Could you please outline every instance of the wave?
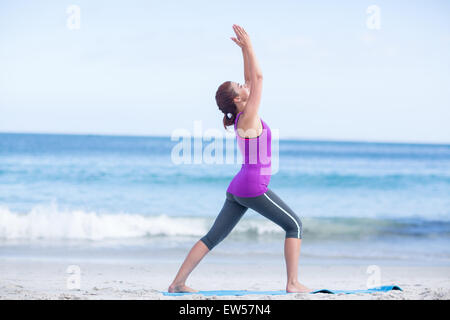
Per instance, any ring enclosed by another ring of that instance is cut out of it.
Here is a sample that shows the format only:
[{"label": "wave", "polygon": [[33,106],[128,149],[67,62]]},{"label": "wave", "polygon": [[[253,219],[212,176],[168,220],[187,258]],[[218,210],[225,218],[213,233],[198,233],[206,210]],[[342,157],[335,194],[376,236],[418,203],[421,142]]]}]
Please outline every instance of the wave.
[{"label": "wave", "polygon": [[[56,203],[48,205],[39,205],[34,207],[27,213],[13,212],[6,207],[0,207],[0,240],[4,241],[13,240],[85,240],[98,241],[110,239],[120,239],[166,237],[201,237],[207,233],[214,221],[215,217],[176,217],[163,214],[155,216],[127,213],[100,213],[92,211],[74,210],[60,210]],[[366,218],[302,218],[304,235],[309,240],[325,241],[330,240],[359,240],[382,237],[415,238],[450,238],[450,221],[428,221],[417,219],[405,219],[398,220]],[[232,232],[230,236],[238,238],[248,239],[260,237],[264,239],[272,237],[283,238],[284,232],[280,227],[267,219],[259,218],[243,218]]]},{"label": "wave", "polygon": [[166,215],[152,216],[125,213],[103,214],[91,211],[75,210],[59,210],[55,204],[48,206],[35,206],[27,213],[12,212],[6,207],[0,208],[0,239],[6,240],[19,239],[75,239],[94,240],[149,237],[162,235],[167,236],[181,235],[186,236],[199,236],[202,230],[206,227],[203,219],[187,218],[172,218]]}]

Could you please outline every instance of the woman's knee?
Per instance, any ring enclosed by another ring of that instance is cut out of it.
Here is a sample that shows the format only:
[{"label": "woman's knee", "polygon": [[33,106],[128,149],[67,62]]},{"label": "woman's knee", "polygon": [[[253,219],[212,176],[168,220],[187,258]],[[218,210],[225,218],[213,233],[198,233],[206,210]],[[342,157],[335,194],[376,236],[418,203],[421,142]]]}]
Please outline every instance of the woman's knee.
[{"label": "woman's knee", "polygon": [[291,222],[285,227],[286,237],[287,238],[297,238],[302,239],[303,235],[303,230],[302,223],[300,219],[297,215],[291,213],[291,218],[292,216]]},{"label": "woman's knee", "polygon": [[203,236],[200,240],[201,241],[204,243],[209,250],[212,250],[216,245],[215,241],[209,238],[207,233],[207,235]]},{"label": "woman's knee", "polygon": [[220,233],[210,230],[207,234],[200,239],[208,248],[210,250],[211,250],[216,246],[223,240],[225,239],[228,233]]}]

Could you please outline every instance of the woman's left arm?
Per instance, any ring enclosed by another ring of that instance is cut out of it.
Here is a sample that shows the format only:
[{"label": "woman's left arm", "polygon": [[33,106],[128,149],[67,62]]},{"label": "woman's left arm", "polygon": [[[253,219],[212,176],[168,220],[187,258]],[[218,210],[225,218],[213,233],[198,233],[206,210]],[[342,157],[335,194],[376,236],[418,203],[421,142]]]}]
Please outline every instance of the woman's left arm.
[{"label": "woman's left arm", "polygon": [[244,61],[244,76],[245,82],[248,88],[249,87],[250,87],[251,80],[250,79],[250,71],[249,67],[248,56],[247,51],[242,48],[242,52]]},{"label": "woman's left arm", "polygon": [[250,72],[248,58],[247,50],[246,49],[245,51],[243,46],[237,38],[233,37],[230,38],[241,48],[243,57],[244,65],[244,79],[247,86],[250,87],[251,80],[250,76]]}]

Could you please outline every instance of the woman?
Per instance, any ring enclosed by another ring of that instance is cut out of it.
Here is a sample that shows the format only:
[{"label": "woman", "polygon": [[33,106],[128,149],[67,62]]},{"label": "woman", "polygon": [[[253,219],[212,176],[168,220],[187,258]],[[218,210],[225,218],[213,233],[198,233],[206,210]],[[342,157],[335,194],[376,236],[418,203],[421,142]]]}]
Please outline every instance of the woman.
[{"label": "woman", "polygon": [[271,132],[267,124],[259,118],[258,113],[261,98],[263,77],[254,53],[249,36],[243,28],[237,25],[232,26],[237,37],[230,37],[242,50],[244,61],[244,69],[245,85],[228,81],[219,86],[216,95],[216,101],[221,111],[225,114],[223,121],[225,128],[234,124],[238,145],[244,157],[244,162],[239,172],[232,180],[227,190],[225,203],[209,232],[196,243],[189,253],[168,290],[170,292],[198,292],[185,285],[188,276],[206,254],[229,234],[249,207],[282,227],[286,232],[284,252],[287,270],[287,277],[286,292],[309,292],[308,288],[298,282],[298,262],[300,251],[302,235],[302,224],[298,217],[268,186],[270,180],[271,150]]}]

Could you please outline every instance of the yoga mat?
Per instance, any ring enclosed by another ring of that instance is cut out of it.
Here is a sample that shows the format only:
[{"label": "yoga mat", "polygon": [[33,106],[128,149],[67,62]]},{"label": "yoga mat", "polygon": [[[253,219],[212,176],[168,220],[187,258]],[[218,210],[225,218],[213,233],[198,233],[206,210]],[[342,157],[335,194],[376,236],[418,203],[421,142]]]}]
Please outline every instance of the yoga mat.
[{"label": "yoga mat", "polygon": [[[204,291],[194,292],[178,293],[160,292],[164,295],[169,296],[179,296],[193,294],[198,294],[206,296],[227,296],[231,295],[236,296],[240,296],[253,294],[264,295],[281,295],[292,294],[294,293],[289,293],[284,290],[274,291],[258,291],[236,290],[215,290],[213,291]],[[347,294],[364,293],[385,292],[393,290],[398,290],[403,291],[400,287],[394,285],[392,286],[382,286],[368,289],[354,290],[335,290],[323,289],[310,292],[310,294],[322,293],[335,294],[343,293]]]},{"label": "yoga mat", "polygon": [[333,290],[325,289],[317,290],[310,293],[312,294],[319,293],[338,294],[342,293],[347,294],[366,293],[385,292],[393,290],[398,290],[403,291],[401,288],[395,285],[391,285],[393,286],[383,286],[366,289],[354,290]]},{"label": "yoga mat", "polygon": [[163,292],[162,291],[163,295],[170,296],[178,296],[192,294],[198,294],[208,296],[227,296],[229,295],[240,296],[252,294],[265,295],[281,295],[288,294],[285,290],[275,291],[258,291],[236,290],[216,290],[214,291],[202,291],[190,293],[191,292],[185,293],[175,293]]}]

